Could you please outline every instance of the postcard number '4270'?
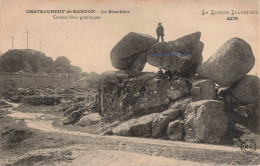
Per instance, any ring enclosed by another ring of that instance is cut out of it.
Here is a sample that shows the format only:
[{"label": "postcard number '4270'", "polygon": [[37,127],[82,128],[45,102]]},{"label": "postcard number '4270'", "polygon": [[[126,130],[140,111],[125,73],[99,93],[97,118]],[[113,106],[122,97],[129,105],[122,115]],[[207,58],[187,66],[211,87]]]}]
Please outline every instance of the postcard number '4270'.
[{"label": "postcard number '4270'", "polygon": [[238,20],[238,17],[227,17],[227,20]]}]

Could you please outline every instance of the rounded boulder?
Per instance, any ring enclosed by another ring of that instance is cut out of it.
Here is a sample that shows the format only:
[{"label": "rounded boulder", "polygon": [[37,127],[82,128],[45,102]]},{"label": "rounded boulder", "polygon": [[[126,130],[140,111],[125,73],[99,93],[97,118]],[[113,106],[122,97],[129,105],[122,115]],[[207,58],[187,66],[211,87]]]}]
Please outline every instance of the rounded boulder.
[{"label": "rounded boulder", "polygon": [[229,86],[231,85],[245,76],[253,67],[255,63],[255,59],[252,50],[250,46],[247,42],[242,39],[236,37],[229,40],[220,47],[215,54],[211,56],[208,60],[203,63],[198,67],[197,72],[200,76],[211,79],[217,83],[222,86]]}]

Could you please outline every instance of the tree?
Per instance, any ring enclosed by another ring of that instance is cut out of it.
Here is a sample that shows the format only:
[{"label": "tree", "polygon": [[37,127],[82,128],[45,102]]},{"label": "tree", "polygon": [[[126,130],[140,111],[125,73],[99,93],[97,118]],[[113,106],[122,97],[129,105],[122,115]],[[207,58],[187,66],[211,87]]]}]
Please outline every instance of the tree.
[{"label": "tree", "polygon": [[24,68],[24,72],[29,73],[33,73],[33,71],[32,67],[29,63],[25,63]]},{"label": "tree", "polygon": [[80,67],[71,65],[70,68],[70,73],[74,74],[79,75],[82,73],[82,69]]},{"label": "tree", "polygon": [[4,72],[17,72],[21,70],[23,70],[24,65],[23,58],[23,57],[15,52],[8,51],[7,53],[2,56],[3,60],[2,64],[1,66]]},{"label": "tree", "polygon": [[66,72],[64,68],[61,66],[57,66],[56,68],[56,72],[61,73],[65,73]]},{"label": "tree", "polygon": [[69,73],[70,71],[70,60],[69,60],[64,56],[60,56],[59,58],[58,56],[54,63],[55,64],[55,68],[57,72],[65,72]]},{"label": "tree", "polygon": [[45,72],[49,74],[54,72],[54,66],[48,66],[45,68]]},{"label": "tree", "polygon": [[55,63],[56,65],[65,66],[69,66],[70,64],[70,60],[69,60],[64,56],[60,56],[56,58]]}]

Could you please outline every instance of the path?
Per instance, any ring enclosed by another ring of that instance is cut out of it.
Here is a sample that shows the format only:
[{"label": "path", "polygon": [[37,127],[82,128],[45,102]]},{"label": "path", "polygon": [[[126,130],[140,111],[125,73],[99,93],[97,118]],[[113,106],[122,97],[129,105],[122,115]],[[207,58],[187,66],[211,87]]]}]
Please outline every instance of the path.
[{"label": "path", "polygon": [[[155,139],[141,138],[128,137],[114,136],[107,136],[97,135],[76,131],[69,131],[64,129],[53,127],[52,120],[56,116],[39,113],[25,113],[12,110],[20,105],[17,104],[9,103],[9,104],[13,105],[13,108],[10,108],[11,114],[7,115],[18,120],[24,120],[28,127],[46,132],[58,133],[62,134],[89,137],[96,139],[119,141],[123,141],[127,144],[128,142],[151,146],[151,145],[172,147],[173,148],[178,148],[197,149],[198,151],[202,150],[206,150],[220,152],[236,152],[241,153],[240,148],[231,147],[215,145],[201,144],[188,143],[184,142],[172,141],[168,141]],[[171,158],[167,158],[159,156],[150,156],[142,154],[136,153],[132,153],[120,151],[92,150],[90,151],[85,149],[81,145],[77,145],[72,147],[63,147],[68,148],[72,151],[75,159],[69,165],[84,165],[88,160],[88,165],[125,165],[122,163],[127,163],[127,165],[201,165],[201,163],[186,161],[178,160]],[[260,154],[259,149],[255,153]],[[62,163],[59,164],[62,165]]]}]

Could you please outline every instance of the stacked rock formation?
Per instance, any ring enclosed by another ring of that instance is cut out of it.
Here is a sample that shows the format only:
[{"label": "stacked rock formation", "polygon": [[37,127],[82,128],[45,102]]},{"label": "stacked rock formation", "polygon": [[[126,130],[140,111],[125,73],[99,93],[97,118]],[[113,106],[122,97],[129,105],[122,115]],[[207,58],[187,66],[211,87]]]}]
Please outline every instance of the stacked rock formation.
[{"label": "stacked rock formation", "polygon": [[194,34],[187,35],[176,40],[168,42],[156,43],[156,39],[150,36],[131,32],[121,39],[114,47],[111,51],[110,55],[112,64],[116,68],[121,70],[130,71],[134,71],[139,72],[143,70],[144,66],[147,62],[152,65],[157,67],[161,66],[165,68],[169,67],[172,71],[178,71],[180,74],[188,76],[190,75],[194,75],[196,70],[198,66],[202,61],[202,53],[204,45],[200,40],[201,34],[200,32],[192,33]]},{"label": "stacked rock formation", "polygon": [[[101,115],[103,123],[111,123],[112,128],[107,133],[116,135],[159,138],[174,140],[179,140],[210,143],[223,143],[223,138],[233,137],[239,137],[233,135],[238,129],[236,128],[237,124],[244,126],[253,132],[259,131],[259,86],[260,82],[257,76],[245,75],[254,67],[255,59],[253,53],[249,44],[239,38],[233,38],[224,43],[215,54],[206,61],[202,63],[202,53],[204,45],[200,40],[201,33],[197,32],[190,34],[173,41],[167,42],[157,43],[153,37],[146,35],[131,32],[121,39],[111,51],[111,59],[112,65],[121,71],[113,71],[102,73],[99,79],[98,99],[95,108],[98,108],[97,112]],[[181,77],[178,79],[157,79],[155,73],[141,72],[147,62],[151,65],[156,66],[168,67],[173,71],[178,71]]]}]

